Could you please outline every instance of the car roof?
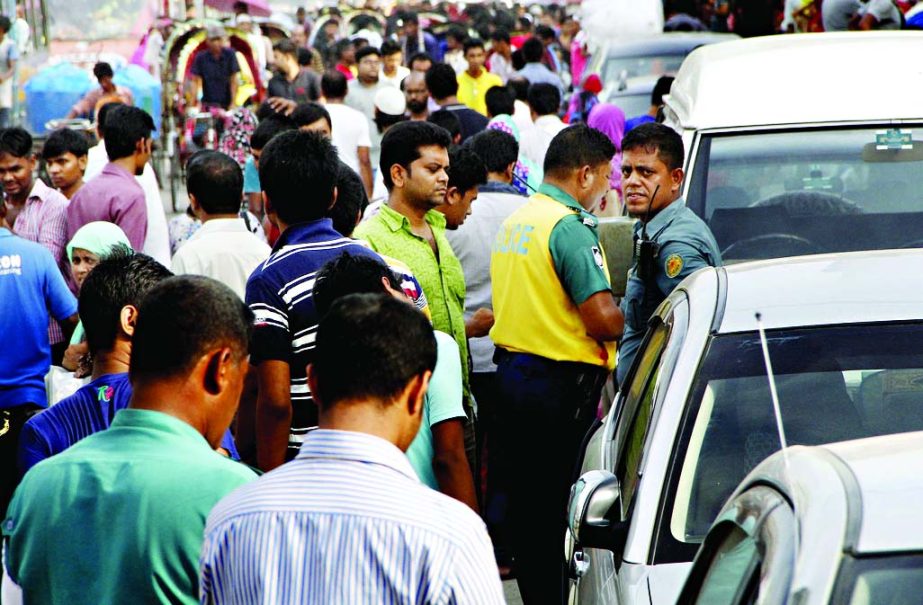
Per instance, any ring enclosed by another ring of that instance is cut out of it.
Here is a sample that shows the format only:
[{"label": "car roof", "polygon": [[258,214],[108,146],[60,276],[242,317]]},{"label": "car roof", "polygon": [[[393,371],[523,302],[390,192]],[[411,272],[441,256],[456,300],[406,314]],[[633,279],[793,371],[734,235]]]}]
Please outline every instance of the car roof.
[{"label": "car roof", "polygon": [[653,36],[608,43],[605,48],[605,58],[613,58],[627,56],[641,56],[657,54],[684,54],[703,45],[708,45],[731,40],[738,40],[739,36],[735,34],[719,33],[665,33]]},{"label": "car roof", "polygon": [[923,118],[923,106],[918,102],[923,94],[923,65],[910,59],[918,54],[923,38],[921,32],[859,32],[817,33],[759,37],[705,46],[694,51],[685,60],[665,102],[683,128],[704,129],[832,122],[877,121]]},{"label": "car roof", "polygon": [[794,257],[736,264],[717,269],[707,269],[692,275],[682,286],[693,299],[699,289],[702,296],[715,296],[714,281],[699,275],[708,271],[719,271],[726,279],[723,293],[717,295],[724,300],[723,308],[717,309],[717,332],[722,333],[748,332],[756,329],[754,313],[760,312],[765,329],[920,320],[923,316],[923,249],[900,250],[866,251]]}]

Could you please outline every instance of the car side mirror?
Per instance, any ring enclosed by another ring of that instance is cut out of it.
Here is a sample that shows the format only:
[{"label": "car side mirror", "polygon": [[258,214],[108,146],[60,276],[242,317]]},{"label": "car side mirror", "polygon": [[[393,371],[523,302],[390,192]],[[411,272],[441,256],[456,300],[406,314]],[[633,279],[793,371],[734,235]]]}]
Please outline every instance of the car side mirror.
[{"label": "car side mirror", "polygon": [[620,485],[618,480],[610,471],[592,470],[582,475],[572,487],[568,509],[568,518],[569,530],[576,545],[585,548],[597,548],[620,552],[624,545],[627,534],[628,524],[612,518],[614,513],[617,514],[620,497]]}]

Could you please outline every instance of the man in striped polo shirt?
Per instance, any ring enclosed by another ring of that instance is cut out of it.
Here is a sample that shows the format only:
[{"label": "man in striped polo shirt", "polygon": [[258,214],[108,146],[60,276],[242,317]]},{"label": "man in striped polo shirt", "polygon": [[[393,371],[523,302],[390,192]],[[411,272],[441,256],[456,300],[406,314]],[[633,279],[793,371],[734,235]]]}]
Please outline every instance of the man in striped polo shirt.
[{"label": "man in striped polo shirt", "polygon": [[324,264],[345,252],[355,255],[378,257],[374,252],[335,231],[331,219],[325,217],[335,202],[339,162],[336,150],[327,138],[318,133],[293,131],[278,135],[267,144],[260,157],[259,174],[266,208],[282,232],[269,258],[254,271],[247,283],[246,301],[255,314],[256,322],[251,351],[251,363],[256,366],[259,392],[256,406],[255,429],[258,466],[264,470],[271,470],[295,456],[308,429],[317,425],[317,412],[307,382],[306,367],[313,359],[318,319],[312,295],[313,284],[317,273]]}]

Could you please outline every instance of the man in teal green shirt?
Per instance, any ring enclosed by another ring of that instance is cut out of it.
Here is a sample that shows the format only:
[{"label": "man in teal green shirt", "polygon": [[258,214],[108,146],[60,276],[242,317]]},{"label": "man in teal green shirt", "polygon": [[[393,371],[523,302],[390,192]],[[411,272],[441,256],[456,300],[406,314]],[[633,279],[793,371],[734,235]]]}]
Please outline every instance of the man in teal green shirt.
[{"label": "man in teal green shirt", "polygon": [[151,289],[130,323],[135,326],[130,372],[133,393],[129,408],[117,413],[109,429],[87,437],[64,452],[42,462],[27,473],[16,492],[3,524],[6,579],[20,588],[24,602],[57,603],[198,603],[198,563],[206,516],[225,494],[255,478],[253,471],[214,452],[235,414],[247,371],[249,336],[254,315],[230,289],[206,277],[185,276],[169,278]]}]

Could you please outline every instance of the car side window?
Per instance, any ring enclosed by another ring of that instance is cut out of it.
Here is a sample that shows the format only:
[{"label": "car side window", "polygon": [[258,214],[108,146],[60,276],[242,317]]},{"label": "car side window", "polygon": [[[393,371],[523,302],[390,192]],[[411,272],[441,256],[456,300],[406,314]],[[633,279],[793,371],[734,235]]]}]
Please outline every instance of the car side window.
[{"label": "car side window", "polygon": [[710,557],[710,563],[700,586],[694,602],[709,605],[736,605],[754,603],[757,597],[760,565],[759,549],[755,540],[734,523],[727,523],[727,532],[709,555],[705,550],[702,554]]},{"label": "car side window", "polygon": [[640,468],[645,440],[652,416],[653,409],[653,397],[661,360],[668,340],[670,325],[659,322],[651,328],[641,353],[639,362],[628,384],[623,408],[628,420],[627,431],[622,439],[616,439],[616,443],[620,444],[615,471],[621,487],[621,497],[622,519],[626,518],[640,478]]}]

